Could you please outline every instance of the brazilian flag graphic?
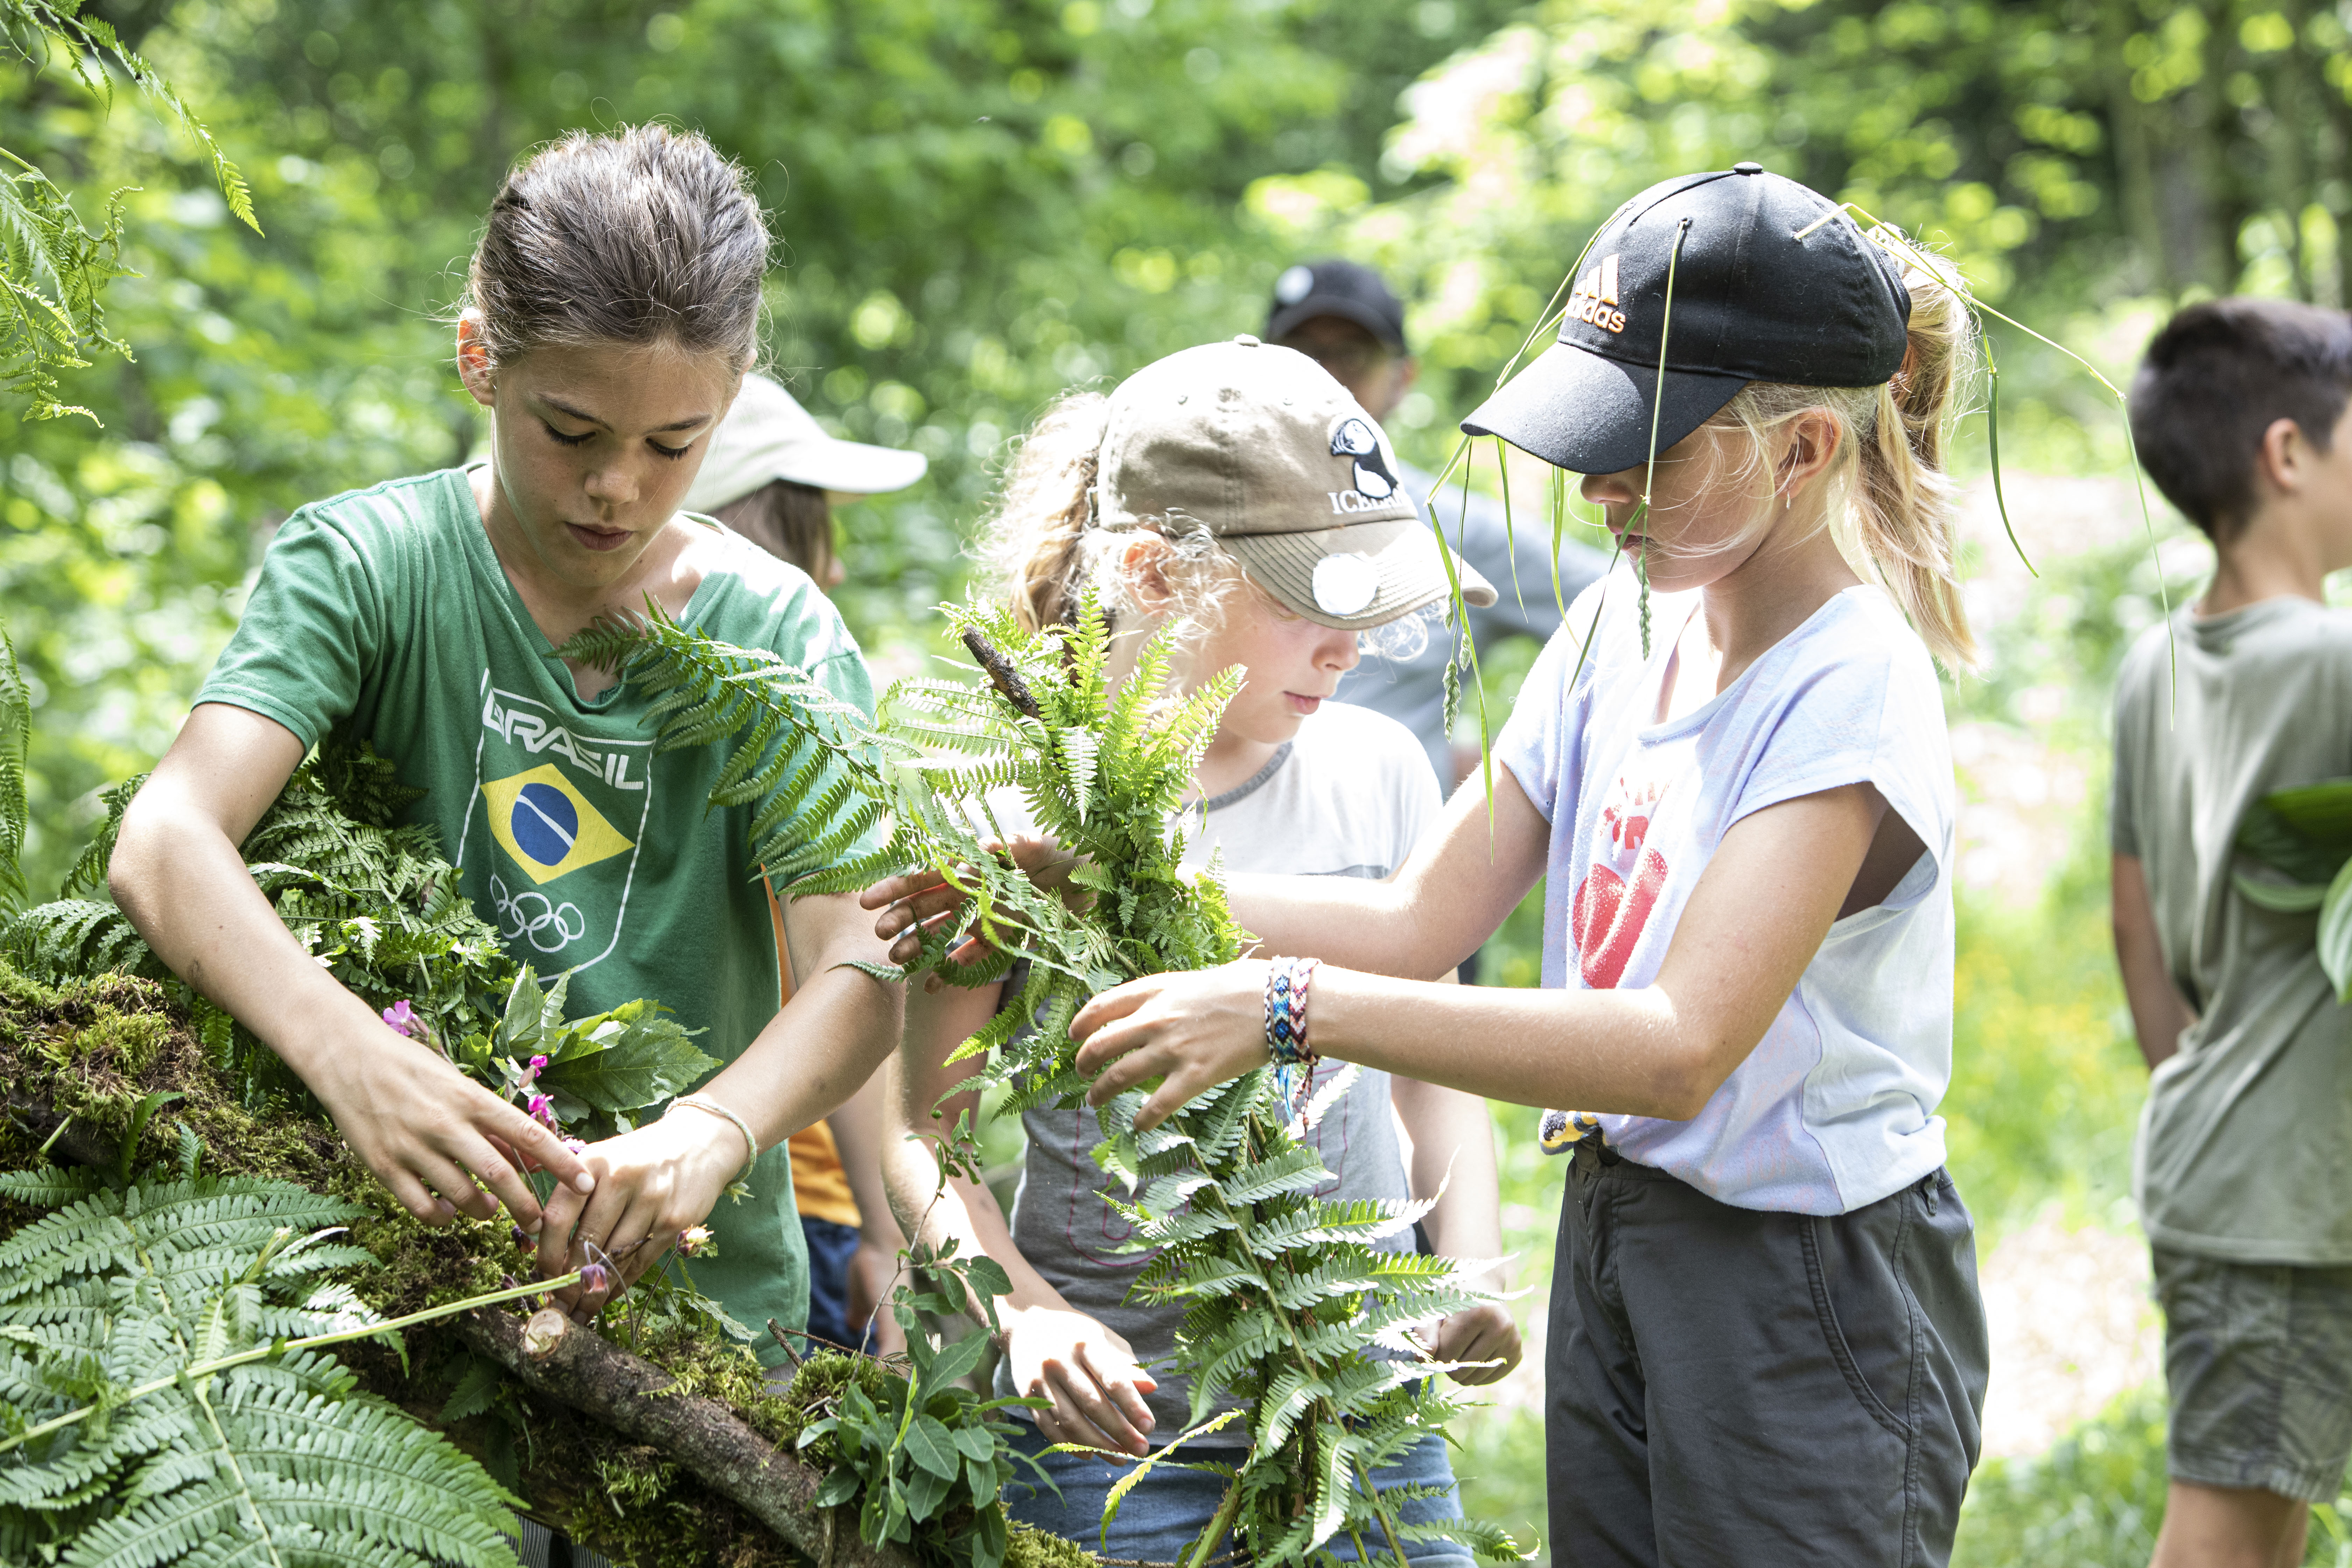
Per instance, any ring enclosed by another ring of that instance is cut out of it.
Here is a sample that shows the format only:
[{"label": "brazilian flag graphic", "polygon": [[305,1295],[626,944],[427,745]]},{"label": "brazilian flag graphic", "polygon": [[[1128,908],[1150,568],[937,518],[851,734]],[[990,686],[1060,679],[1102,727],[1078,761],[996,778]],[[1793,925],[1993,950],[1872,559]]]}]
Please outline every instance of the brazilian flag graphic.
[{"label": "brazilian flag graphic", "polygon": [[490,831],[508,857],[541,886],[583,868],[628,851],[635,846],[606,819],[552,763],[482,784]]}]

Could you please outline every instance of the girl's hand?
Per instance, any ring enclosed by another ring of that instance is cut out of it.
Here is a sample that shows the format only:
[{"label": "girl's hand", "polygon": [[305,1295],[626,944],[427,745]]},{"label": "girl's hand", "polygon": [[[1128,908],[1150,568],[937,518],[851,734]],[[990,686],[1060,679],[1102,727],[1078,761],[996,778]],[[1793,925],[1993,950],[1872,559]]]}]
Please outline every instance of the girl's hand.
[{"label": "girl's hand", "polygon": [[550,1201],[539,1239],[538,1266],[542,1279],[566,1274],[593,1261],[611,1271],[602,1289],[568,1288],[556,1296],[556,1303],[584,1323],[660,1260],[684,1230],[703,1221],[744,1163],[742,1134],[722,1118],[692,1111],[687,1116],[667,1115],[631,1131],[589,1146],[581,1158],[596,1181],[593,1198],[561,1188]]},{"label": "girl's hand", "polygon": [[541,1207],[523,1173],[544,1168],[558,1176],[558,1197],[581,1201],[595,1185],[588,1168],[553,1133],[513,1105],[468,1079],[431,1047],[399,1035],[362,1011],[360,1037],[342,1049],[319,1053],[307,1076],[309,1083],[352,1148],[411,1214],[429,1226],[446,1223],[457,1212],[481,1221],[493,1218],[502,1202],[526,1234],[541,1231]]},{"label": "girl's hand", "polygon": [[1048,1440],[1140,1456],[1149,1452],[1148,1436],[1155,1424],[1142,1395],[1157,1390],[1156,1381],[1140,1366],[1127,1341],[1087,1315],[1065,1308],[1000,1309],[1001,1348],[1008,1359],[1011,1379],[1017,1394],[1051,1399],[1052,1408],[1033,1411],[1041,1432]]},{"label": "girl's hand", "polygon": [[1440,1320],[1429,1342],[1432,1355],[1440,1362],[1500,1362],[1496,1366],[1465,1367],[1449,1373],[1454,1382],[1470,1386],[1497,1382],[1518,1365],[1523,1357],[1523,1345],[1518,1327],[1506,1308],[1498,1302],[1482,1302]]},{"label": "girl's hand", "polygon": [[[883,910],[875,926],[877,936],[886,941],[896,939],[889,950],[890,962],[903,965],[919,956],[922,935],[951,923],[970,900],[934,868],[924,868],[873,885],[858,896],[863,908]],[[990,841],[982,847],[1007,856],[1040,888],[1058,894],[1074,909],[1083,909],[1091,901],[1092,894],[1069,883],[1078,858],[1049,838],[1017,835],[1007,842]],[[968,963],[977,959],[986,940],[974,931],[950,955],[955,963]]]},{"label": "girl's hand", "polygon": [[1097,1107],[1151,1078],[1163,1079],[1134,1119],[1137,1131],[1149,1130],[1210,1089],[1266,1064],[1269,1058],[1265,1038],[1265,997],[1270,964],[1264,960],[1241,960],[1210,970],[1148,976],[1092,997],[1072,1021],[1070,1036],[1084,1042],[1076,1060],[1080,1074],[1101,1073],[1087,1089],[1087,1101]]}]

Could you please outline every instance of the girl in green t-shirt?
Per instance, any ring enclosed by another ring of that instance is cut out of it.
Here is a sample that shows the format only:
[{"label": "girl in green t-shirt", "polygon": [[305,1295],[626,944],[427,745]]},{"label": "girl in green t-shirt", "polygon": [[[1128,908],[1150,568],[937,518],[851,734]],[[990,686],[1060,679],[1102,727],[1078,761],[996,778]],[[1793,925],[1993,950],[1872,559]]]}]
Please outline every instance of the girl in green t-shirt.
[{"label": "girl in green t-shirt", "polygon": [[[777,653],[869,709],[871,688],[854,641],[806,576],[677,510],[752,360],[770,237],[744,175],[698,136],[648,125],[602,137],[574,132],[514,169],[493,203],[456,334],[459,375],[494,423],[488,465],[390,482],[301,509],[274,541],[243,623],[173,745],[126,815],[110,876],[116,898],[162,958],[280,1054],[402,1205],[427,1223],[512,1211],[550,1277],[580,1266],[593,1246],[617,1260],[615,1279],[563,1301],[583,1317],[656,1263],[680,1232],[709,1217],[721,1246],[697,1280],[750,1322],[803,1321],[806,1279],[782,1145],[867,1079],[898,1038],[900,996],[845,963],[882,955],[852,897],[801,899],[786,906],[783,938],[798,984],[778,1011],[778,950],[760,884],[746,879],[746,822],[702,805],[719,759],[704,748],[654,756],[639,699],[552,651],[599,616],[640,611],[649,597],[688,626]],[[643,994],[672,1006],[723,1066],[688,1107],[581,1151],[384,1024],[311,961],[256,888],[236,848],[311,745],[337,727],[371,739],[428,794],[411,815],[436,826],[467,893],[519,960],[570,975],[574,1009],[599,1010]],[[541,1167],[560,1180],[543,1206],[524,1176]],[[713,1206],[740,1175],[757,1201]]]}]

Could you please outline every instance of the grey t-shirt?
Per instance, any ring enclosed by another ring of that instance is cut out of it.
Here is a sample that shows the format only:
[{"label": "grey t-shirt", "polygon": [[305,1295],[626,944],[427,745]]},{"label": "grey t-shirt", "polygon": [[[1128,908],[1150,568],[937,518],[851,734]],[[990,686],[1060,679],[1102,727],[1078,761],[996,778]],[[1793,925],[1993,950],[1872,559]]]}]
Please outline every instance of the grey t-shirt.
[{"label": "grey t-shirt", "polygon": [[2232,889],[2233,870],[2271,875],[2232,849],[2247,805],[2275,790],[2352,773],[2352,614],[2298,598],[2276,598],[2210,618],[2177,614],[2178,683],[2168,678],[2165,627],[2151,627],[2128,653],[2117,686],[2112,848],[2142,861],[2165,964],[2199,1018],[2153,1077],[2135,1159],[2135,1191],[2151,1242],[2184,1253],[2236,1261],[2298,1265],[2352,1264],[2352,1010],[2337,1005],[2315,954],[2316,915],[2267,912]]},{"label": "grey t-shirt", "polygon": [[[1581,544],[1564,542],[1558,556],[1559,589],[1555,598],[1550,531],[1534,497],[1515,500],[1508,526],[1500,501],[1474,490],[1465,507],[1458,479],[1449,483],[1433,506],[1447,542],[1496,589],[1496,605],[1468,611],[1471,633],[1482,654],[1490,642],[1518,634],[1547,643],[1561,623],[1560,609],[1605,572],[1609,558]],[[1445,793],[1453,784],[1451,742],[1444,723],[1444,670],[1453,645],[1443,626],[1432,626],[1427,645],[1411,658],[1398,658],[1369,651],[1357,668],[1343,678],[1336,694],[1339,701],[1369,708],[1398,721],[1413,733]],[[1410,494],[1426,496],[1435,476],[1406,466],[1401,475]]]},{"label": "grey t-shirt", "polygon": [[[1399,868],[1442,810],[1435,786],[1412,735],[1391,719],[1344,704],[1326,703],[1255,777],[1206,803],[1187,824],[1186,866],[1201,868],[1219,848],[1230,871],[1386,878]],[[1101,1135],[1095,1112],[1084,1107],[1024,1112],[1027,1152],[1011,1224],[1020,1253],[1070,1304],[1125,1338],[1159,1385],[1146,1400],[1154,1418],[1155,1447],[1181,1435],[1189,1423],[1189,1390],[1168,1368],[1184,1310],[1128,1304],[1127,1292],[1152,1255],[1120,1251],[1130,1227],[1103,1199],[1113,1182],[1089,1158]],[[1389,1075],[1365,1069],[1307,1138],[1336,1178],[1319,1195],[1337,1200],[1403,1199],[1411,1195],[1391,1112]],[[1012,833],[1028,826],[1016,797],[992,798],[997,820]],[[1313,1069],[1311,1093],[1344,1068],[1333,1062]],[[1247,1442],[1236,1427],[1202,1438],[1204,1444]],[[999,1361],[997,1394],[1012,1394],[1009,1365]],[[1410,1246],[1409,1233],[1389,1245]]]}]

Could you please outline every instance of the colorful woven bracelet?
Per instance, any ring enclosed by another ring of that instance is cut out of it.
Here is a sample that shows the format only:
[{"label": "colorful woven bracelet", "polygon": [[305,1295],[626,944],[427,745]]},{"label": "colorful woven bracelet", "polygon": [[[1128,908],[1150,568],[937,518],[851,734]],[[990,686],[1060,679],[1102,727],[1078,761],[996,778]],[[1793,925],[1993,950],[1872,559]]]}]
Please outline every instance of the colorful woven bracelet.
[{"label": "colorful woven bracelet", "polygon": [[1269,972],[1265,994],[1265,1035],[1272,1061],[1278,1067],[1305,1065],[1311,1068],[1318,1058],[1308,1045],[1307,998],[1311,979],[1320,962],[1312,958],[1276,960]]}]

